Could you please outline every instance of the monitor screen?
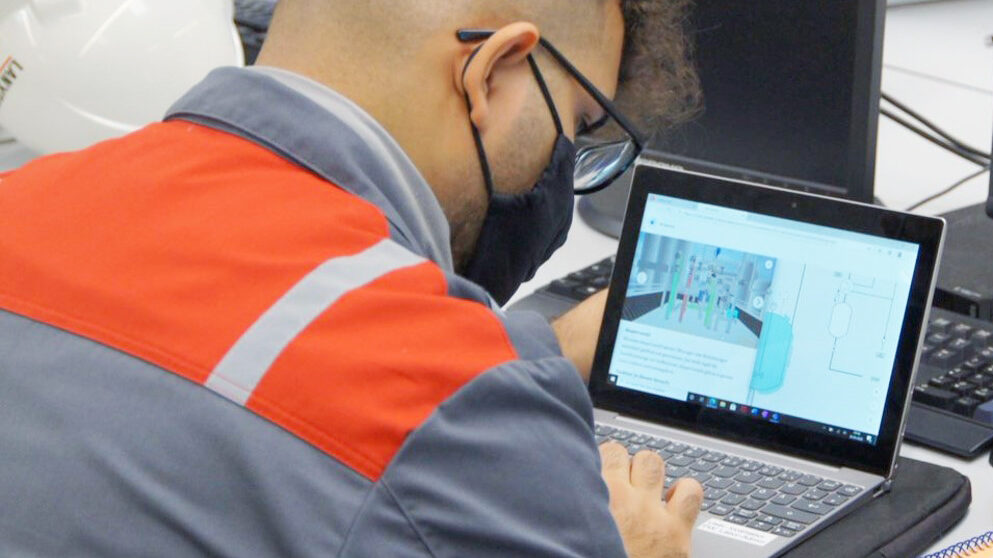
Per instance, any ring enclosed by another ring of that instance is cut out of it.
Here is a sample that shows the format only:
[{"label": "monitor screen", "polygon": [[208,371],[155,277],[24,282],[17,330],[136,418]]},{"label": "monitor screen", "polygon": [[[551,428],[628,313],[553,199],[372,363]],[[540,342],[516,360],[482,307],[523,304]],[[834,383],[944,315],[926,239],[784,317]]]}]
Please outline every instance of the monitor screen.
[{"label": "monitor screen", "polygon": [[[695,60],[703,91],[703,111],[693,120],[658,134],[645,155],[708,173],[871,203],[873,199],[883,26],[886,5],[883,0],[833,0],[829,2],[808,2],[793,0],[697,0],[689,24],[693,29]],[[591,226],[614,236],[619,236],[630,178],[580,201],[580,213]]]},{"label": "monitor screen", "polygon": [[611,385],[775,423],[873,445],[877,444],[919,250],[918,244],[655,194],[648,194],[607,377]]}]

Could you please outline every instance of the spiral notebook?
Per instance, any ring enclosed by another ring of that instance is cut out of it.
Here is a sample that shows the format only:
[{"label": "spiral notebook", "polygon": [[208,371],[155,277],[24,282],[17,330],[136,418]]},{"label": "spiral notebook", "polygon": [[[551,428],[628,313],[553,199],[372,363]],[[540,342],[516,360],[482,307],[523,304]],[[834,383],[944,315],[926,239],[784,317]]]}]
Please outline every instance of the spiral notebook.
[{"label": "spiral notebook", "polygon": [[951,546],[938,552],[920,557],[923,558],[958,558],[962,557],[975,558],[993,558],[993,530],[984,534]]}]

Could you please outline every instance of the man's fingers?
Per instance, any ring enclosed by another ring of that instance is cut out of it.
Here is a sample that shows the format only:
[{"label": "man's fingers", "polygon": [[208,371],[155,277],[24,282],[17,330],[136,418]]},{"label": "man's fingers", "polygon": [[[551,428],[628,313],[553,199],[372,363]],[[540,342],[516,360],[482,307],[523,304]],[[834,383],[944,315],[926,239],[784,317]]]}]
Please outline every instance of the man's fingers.
[{"label": "man's fingers", "polygon": [[630,459],[627,450],[617,442],[610,441],[604,444],[599,447],[601,462],[602,475],[604,479],[608,484],[625,483],[630,483]]},{"label": "man's fingers", "polygon": [[696,480],[688,478],[683,478],[678,481],[672,486],[667,495],[667,507],[670,512],[684,521],[688,527],[692,527],[695,522],[698,515],[703,496],[703,490],[701,485]]},{"label": "man's fingers", "polygon": [[643,450],[634,456],[631,466],[630,480],[633,487],[643,491],[644,495],[656,502],[660,502],[662,498],[665,475],[665,467],[662,458],[657,454],[647,450]]}]

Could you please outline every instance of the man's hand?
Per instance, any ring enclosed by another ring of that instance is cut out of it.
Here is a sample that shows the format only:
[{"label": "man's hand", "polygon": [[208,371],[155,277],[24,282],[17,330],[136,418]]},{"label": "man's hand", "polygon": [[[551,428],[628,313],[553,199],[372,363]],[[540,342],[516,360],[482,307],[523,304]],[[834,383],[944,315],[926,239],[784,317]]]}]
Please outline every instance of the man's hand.
[{"label": "man's hand", "polygon": [[603,290],[590,297],[565,314],[554,321],[551,325],[557,337],[564,356],[574,363],[584,381],[588,384],[607,296],[607,290]]},{"label": "man's hand", "polygon": [[691,532],[702,501],[702,486],[694,479],[682,479],[673,485],[663,500],[665,466],[661,456],[645,449],[630,459],[626,449],[616,442],[608,442],[600,447],[603,478],[607,486],[610,498],[610,510],[618,527],[629,558],[684,558],[689,556]]}]

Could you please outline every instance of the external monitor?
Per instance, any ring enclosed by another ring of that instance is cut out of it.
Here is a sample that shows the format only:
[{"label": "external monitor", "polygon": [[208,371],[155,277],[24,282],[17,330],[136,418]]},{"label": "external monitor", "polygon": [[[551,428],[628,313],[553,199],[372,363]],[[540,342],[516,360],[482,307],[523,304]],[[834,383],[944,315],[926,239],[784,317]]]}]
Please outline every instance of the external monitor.
[{"label": "external monitor", "polygon": [[[795,0],[697,0],[691,19],[695,40],[695,60],[703,88],[704,108],[697,119],[658,134],[645,156],[725,176],[872,203],[873,194],[885,0],[832,0],[828,2],[799,2]],[[580,213],[592,227],[614,236],[619,234],[631,178],[626,176],[619,184],[580,201]]]}]

